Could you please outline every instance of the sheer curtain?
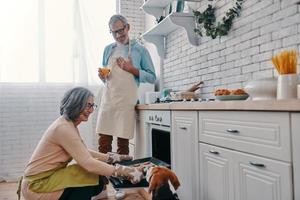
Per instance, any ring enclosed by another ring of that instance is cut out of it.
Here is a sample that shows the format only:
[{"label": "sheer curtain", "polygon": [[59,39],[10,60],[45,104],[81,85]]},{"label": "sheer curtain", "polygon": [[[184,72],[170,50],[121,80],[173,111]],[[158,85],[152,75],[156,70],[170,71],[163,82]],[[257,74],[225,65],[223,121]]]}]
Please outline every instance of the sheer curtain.
[{"label": "sheer curtain", "polygon": [[[86,1],[80,0],[75,0],[74,9],[74,16],[75,20],[74,29],[76,33],[75,38],[77,46],[77,53],[78,53],[75,57],[77,58],[77,62],[75,66],[78,71],[78,79],[84,82],[91,84],[96,83],[101,86],[95,90],[96,98],[95,102],[99,105],[103,87],[102,89],[103,84],[99,79],[97,73],[99,67],[101,67],[102,59],[102,54],[105,46],[114,41],[109,33],[108,21],[112,14],[115,14],[116,6],[114,1],[109,3],[105,1],[93,0]],[[81,132],[88,132],[91,130],[95,130],[97,113],[95,111],[93,121],[91,120],[83,126],[81,126]],[[97,140],[98,136],[96,135],[95,131],[93,131],[94,135],[84,134],[86,141],[91,141],[93,144],[87,144],[95,148],[97,145]],[[82,78],[81,74],[86,74],[88,75]]]},{"label": "sheer curtain", "polygon": [[[101,66],[102,60],[102,52],[105,46],[112,41],[107,24],[110,16],[116,13],[116,1],[89,0],[0,0],[0,121],[0,135],[1,139],[0,164],[0,180],[14,180],[23,173],[24,168],[34,148],[45,130],[59,115],[59,101],[66,90],[75,85],[81,85],[90,88],[96,96],[96,103],[99,99],[98,95],[101,83],[97,75],[97,68]],[[97,140],[95,132],[95,125],[97,112],[96,110],[87,123],[82,123],[79,127],[84,140],[89,147],[96,147]]]},{"label": "sheer curtain", "polygon": [[84,0],[28,0],[24,1],[20,0],[0,0],[0,23],[1,27],[0,44],[0,82],[18,82],[41,83],[68,83],[99,84],[99,79],[97,76],[97,67],[101,66],[102,53],[103,47],[112,41],[107,24],[110,16],[116,12],[116,1]]}]

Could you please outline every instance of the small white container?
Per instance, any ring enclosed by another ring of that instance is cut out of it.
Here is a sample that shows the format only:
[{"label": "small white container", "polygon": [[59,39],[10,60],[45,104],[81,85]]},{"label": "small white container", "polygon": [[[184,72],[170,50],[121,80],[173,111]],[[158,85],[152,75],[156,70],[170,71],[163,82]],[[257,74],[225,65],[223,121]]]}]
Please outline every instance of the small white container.
[{"label": "small white container", "polygon": [[278,76],[277,89],[277,99],[288,99],[297,98],[297,90],[298,78],[297,74],[283,74],[285,75],[280,75]]},{"label": "small white container", "polygon": [[268,78],[266,78],[254,80],[249,81],[245,87],[244,86],[245,91],[249,94],[251,99],[254,100],[265,100],[276,99],[277,85],[277,79],[272,77]]},{"label": "small white container", "polygon": [[145,95],[145,104],[151,104],[156,103],[154,102],[158,99],[156,98],[160,98],[160,92],[146,92]]}]

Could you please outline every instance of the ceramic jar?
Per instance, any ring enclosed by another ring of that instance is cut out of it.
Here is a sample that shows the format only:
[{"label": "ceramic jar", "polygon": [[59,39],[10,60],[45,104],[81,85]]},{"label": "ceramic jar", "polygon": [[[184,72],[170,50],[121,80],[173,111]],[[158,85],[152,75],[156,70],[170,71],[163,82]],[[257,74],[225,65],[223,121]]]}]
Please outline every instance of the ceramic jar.
[{"label": "ceramic jar", "polygon": [[277,89],[277,79],[275,78],[264,78],[262,79],[252,80],[248,82],[248,84],[244,87],[245,91],[249,94],[251,99],[254,100],[263,100],[276,99]]},{"label": "ceramic jar", "polygon": [[277,93],[277,99],[288,99],[297,98],[297,90],[298,78],[297,74],[284,74],[278,76]]}]

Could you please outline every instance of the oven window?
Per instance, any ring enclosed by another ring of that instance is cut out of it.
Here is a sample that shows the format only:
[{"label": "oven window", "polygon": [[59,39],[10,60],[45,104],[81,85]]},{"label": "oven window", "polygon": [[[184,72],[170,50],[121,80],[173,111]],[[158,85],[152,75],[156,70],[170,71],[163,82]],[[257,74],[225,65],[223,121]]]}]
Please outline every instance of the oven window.
[{"label": "oven window", "polygon": [[152,156],[167,163],[171,165],[171,157],[170,136],[170,132],[154,128],[152,128]]}]

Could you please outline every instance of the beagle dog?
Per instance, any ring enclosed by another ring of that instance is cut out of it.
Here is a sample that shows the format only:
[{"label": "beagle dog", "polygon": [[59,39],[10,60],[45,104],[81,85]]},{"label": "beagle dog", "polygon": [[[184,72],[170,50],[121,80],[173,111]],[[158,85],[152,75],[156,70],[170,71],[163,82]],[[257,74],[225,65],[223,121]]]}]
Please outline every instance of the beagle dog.
[{"label": "beagle dog", "polygon": [[147,171],[146,175],[146,179],[149,183],[149,187],[148,192],[152,194],[152,200],[180,200],[175,192],[178,188],[180,185],[180,183],[175,173],[169,169],[165,167],[161,167],[157,166],[158,167],[150,167]]}]

